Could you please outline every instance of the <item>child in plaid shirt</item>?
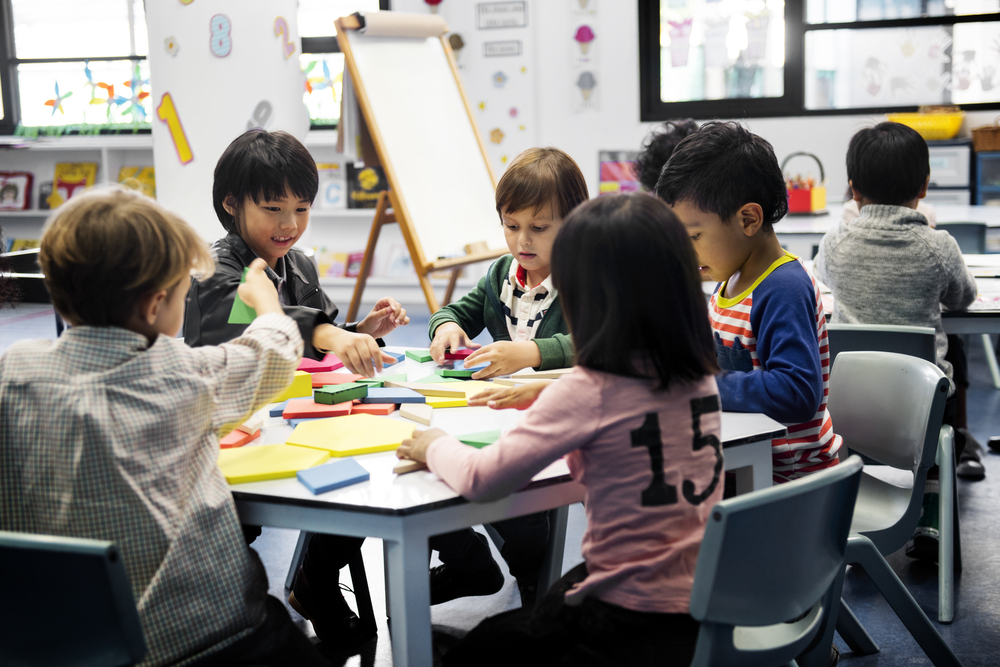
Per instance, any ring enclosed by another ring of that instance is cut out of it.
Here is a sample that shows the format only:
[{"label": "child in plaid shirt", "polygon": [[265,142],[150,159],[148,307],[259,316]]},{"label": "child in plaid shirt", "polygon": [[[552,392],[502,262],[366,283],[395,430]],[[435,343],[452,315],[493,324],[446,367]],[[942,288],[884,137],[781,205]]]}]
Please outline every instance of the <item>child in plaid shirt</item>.
[{"label": "child in plaid shirt", "polygon": [[60,207],[47,224],[41,243],[40,262],[56,311],[73,326],[56,341],[21,341],[0,358],[0,530],[110,540],[120,548],[130,580],[149,651],[141,665],[188,664],[326,664],[276,599],[267,595],[266,575],[258,558],[245,544],[229,489],[218,467],[218,434],[226,432],[288,385],[304,347],[296,324],[283,313],[274,287],[263,271],[264,261],[256,260],[238,294],[260,315],[242,336],[222,346],[191,349],[177,338],[192,272],[210,273],[214,265],[203,242],[187,224],[144,196],[117,187],[85,194]]}]

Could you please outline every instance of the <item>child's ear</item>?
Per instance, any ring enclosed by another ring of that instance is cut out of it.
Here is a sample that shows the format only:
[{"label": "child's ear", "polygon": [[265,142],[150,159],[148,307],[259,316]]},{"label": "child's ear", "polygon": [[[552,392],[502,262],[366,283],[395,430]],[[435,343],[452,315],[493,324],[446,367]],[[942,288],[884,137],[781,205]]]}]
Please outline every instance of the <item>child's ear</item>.
[{"label": "child's ear", "polygon": [[228,194],[224,199],[223,206],[227,213],[235,217],[236,213],[235,200],[232,194]]},{"label": "child's ear", "polygon": [[927,178],[926,178],[921,190],[916,199],[924,199],[927,195],[929,184],[930,175],[928,174]]},{"label": "child's ear", "polygon": [[151,326],[154,325],[158,317],[160,309],[164,302],[168,291],[164,289],[147,294],[140,298],[137,304],[138,316],[142,322]]},{"label": "child's ear", "polygon": [[[853,185],[853,181],[849,179],[849,185],[852,195],[852,199],[860,205],[862,195]],[[927,180],[929,183],[929,174]],[[926,189],[926,183],[925,186]]]},{"label": "child's ear", "polygon": [[747,236],[753,236],[760,231],[764,223],[764,219],[762,207],[756,203],[748,203],[739,208],[737,215],[737,219],[743,232]]}]

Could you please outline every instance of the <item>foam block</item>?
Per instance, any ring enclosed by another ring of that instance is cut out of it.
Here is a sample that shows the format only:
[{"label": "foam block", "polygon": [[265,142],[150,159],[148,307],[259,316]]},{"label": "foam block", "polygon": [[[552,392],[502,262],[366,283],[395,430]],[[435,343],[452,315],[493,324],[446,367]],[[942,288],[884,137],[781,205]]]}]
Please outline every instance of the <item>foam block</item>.
[{"label": "foam block", "polygon": [[290,446],[286,444],[275,444],[233,449],[221,450],[218,460],[218,465],[229,484],[236,484],[294,477],[298,471],[306,469],[324,462],[330,457],[329,452],[311,448]]},{"label": "foam block", "polygon": [[348,402],[367,396],[369,387],[363,384],[352,383],[350,384],[326,386],[316,389],[313,393],[313,397],[316,402],[329,405]]},{"label": "foam block", "polygon": [[364,378],[364,376],[349,373],[335,372],[320,372],[318,373],[312,373],[312,387],[315,389],[324,386],[337,385],[355,383]]},{"label": "foam block", "polygon": [[467,407],[467,398],[461,398],[428,396],[426,404],[434,408],[448,408]]},{"label": "foam block", "polygon": [[392,403],[375,403],[371,404],[366,404],[354,405],[350,414],[365,414],[381,416],[387,416],[396,410],[396,405]]},{"label": "foam block", "polygon": [[297,473],[297,479],[313,493],[317,495],[348,486],[370,480],[370,473],[353,459],[349,458],[318,466]]},{"label": "foam block", "polygon": [[457,436],[456,436],[459,441],[467,445],[480,449],[495,442],[501,437],[501,430],[492,430],[487,431]]},{"label": "foam block", "polygon": [[466,368],[442,369],[439,374],[445,378],[471,378],[474,373],[486,368],[491,364],[485,363]]},{"label": "foam block", "polygon": [[404,459],[397,463],[393,469],[393,473],[400,475],[427,469],[426,463]]},{"label": "foam block", "polygon": [[253,433],[247,433],[239,429],[235,429],[219,440],[220,449],[227,449],[243,447],[243,446],[260,436],[261,433],[259,429]]},{"label": "foam block", "polygon": [[237,429],[246,433],[252,434],[260,430],[264,424],[264,418],[255,413],[248,421],[238,426]]},{"label": "foam block", "polygon": [[428,350],[424,349],[420,349],[416,350],[407,350],[405,353],[406,357],[419,362],[428,362],[433,360],[433,358]]},{"label": "foam block", "polygon": [[298,369],[309,373],[328,372],[334,371],[344,367],[344,363],[340,361],[338,357],[332,354],[327,354],[322,360],[318,361],[304,357],[299,364]]},{"label": "foam block", "polygon": [[405,353],[393,352],[388,351],[383,349],[382,352],[386,355],[393,357],[396,361],[395,363],[401,362],[405,359],[407,355]]},{"label": "foam block", "polygon": [[322,418],[317,418],[303,418],[291,419],[287,420],[289,425],[291,425],[293,428],[304,422],[315,421]]},{"label": "foam block", "polygon": [[311,399],[294,399],[289,401],[281,416],[285,419],[298,419],[340,417],[351,414],[352,406],[351,401],[334,404],[326,404],[318,403]]},{"label": "foam block", "polygon": [[394,404],[413,403],[425,403],[426,399],[424,395],[408,389],[394,388],[373,388],[368,390],[367,396],[361,399],[363,403],[390,403]]},{"label": "foam block", "polygon": [[567,374],[573,371],[573,368],[565,368],[563,369],[555,369],[547,371],[531,372],[523,372],[512,375],[511,378],[515,380],[519,380],[528,381],[546,379],[558,379]]},{"label": "foam block", "polygon": [[281,417],[284,409],[289,401],[286,400],[273,406],[269,410],[269,417]]},{"label": "foam block", "polygon": [[415,381],[416,384],[439,384],[461,382],[462,380],[456,378],[444,377],[436,373],[421,379]]},{"label": "foam block", "polygon": [[300,424],[287,439],[287,444],[323,450],[334,456],[341,457],[395,450],[403,440],[410,437],[414,429],[413,424],[383,417],[364,414],[359,414],[333,419],[322,419]]},{"label": "foam block", "polygon": [[308,397],[312,395],[311,375],[303,371],[296,371],[291,384],[280,394],[271,399],[271,402],[280,402],[295,398]]},{"label": "foam block", "polygon": [[467,349],[463,348],[464,349],[453,350],[455,351],[450,350],[445,353],[445,360],[464,360],[475,351],[471,349]]},{"label": "foam block", "polygon": [[405,418],[430,427],[433,412],[433,408],[426,404],[405,404],[400,406],[400,415]]},{"label": "foam block", "polygon": [[362,378],[355,381],[360,384],[366,384],[370,387],[376,387],[380,388],[384,387],[384,383],[387,381],[406,381],[408,377],[404,374],[399,375],[386,375],[373,378]]},{"label": "foam block", "polygon": [[385,384],[386,388],[401,388],[410,389],[428,397],[432,396],[454,398],[461,398],[465,396],[465,392],[459,388],[440,384],[423,384],[404,382],[395,382],[387,381]]}]

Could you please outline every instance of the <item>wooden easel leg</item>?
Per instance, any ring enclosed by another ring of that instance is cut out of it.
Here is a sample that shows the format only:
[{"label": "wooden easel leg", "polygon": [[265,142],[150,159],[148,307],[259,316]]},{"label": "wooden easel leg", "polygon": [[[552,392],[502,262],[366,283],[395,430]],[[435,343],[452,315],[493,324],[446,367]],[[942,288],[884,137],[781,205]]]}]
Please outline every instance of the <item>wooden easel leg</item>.
[{"label": "wooden easel leg", "polygon": [[454,291],[458,280],[462,270],[461,268],[455,268],[452,272],[450,276],[448,285],[443,299],[442,306],[445,306],[451,303]]},{"label": "wooden easel leg", "polygon": [[380,233],[381,227],[384,223],[386,210],[389,204],[388,193],[384,190],[379,196],[367,246],[364,255],[360,271],[352,297],[351,303],[346,316],[346,321],[351,322],[355,321],[360,307],[361,301],[373,259],[375,249]]},{"label": "wooden easel leg", "polygon": [[432,286],[427,273],[420,273],[418,270],[418,278],[431,314],[435,313],[440,307]]}]

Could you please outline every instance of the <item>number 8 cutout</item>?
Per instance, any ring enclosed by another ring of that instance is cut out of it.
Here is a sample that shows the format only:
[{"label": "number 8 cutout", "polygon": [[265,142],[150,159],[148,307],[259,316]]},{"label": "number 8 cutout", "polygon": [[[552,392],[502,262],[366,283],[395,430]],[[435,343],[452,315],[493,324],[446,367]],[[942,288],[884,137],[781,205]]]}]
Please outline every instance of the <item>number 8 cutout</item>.
[{"label": "number 8 cutout", "polygon": [[211,32],[210,45],[211,52],[216,56],[221,58],[229,55],[232,49],[231,26],[231,21],[226,15],[220,14],[216,14],[210,20],[210,30]]}]

